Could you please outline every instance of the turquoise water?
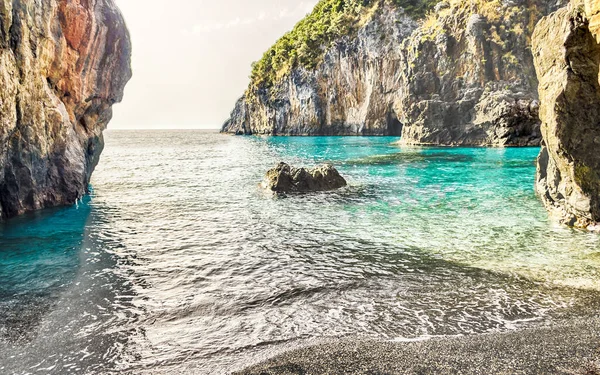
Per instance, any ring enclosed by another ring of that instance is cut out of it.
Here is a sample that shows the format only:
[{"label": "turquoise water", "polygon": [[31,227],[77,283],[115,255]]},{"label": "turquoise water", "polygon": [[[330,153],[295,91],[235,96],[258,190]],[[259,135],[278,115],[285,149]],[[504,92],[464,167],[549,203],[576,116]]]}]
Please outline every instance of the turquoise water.
[{"label": "turquoise water", "polygon": [[[103,158],[92,179],[93,193],[75,207],[46,211],[0,225],[0,373],[141,373],[214,374],[227,373],[291,347],[326,338],[353,335],[385,340],[403,340],[442,335],[460,335],[512,330],[595,313],[599,303],[600,237],[563,228],[552,223],[533,191],[537,149],[484,149],[410,148],[393,145],[397,138],[320,137],[316,138],[233,137],[197,131],[109,131]],[[276,197],[259,188],[264,172],[280,161],[309,166],[331,161],[348,180],[350,186],[337,192]]]},{"label": "turquoise water", "polygon": [[83,233],[89,211],[88,204],[83,204],[78,207],[39,213],[14,220],[10,225],[0,226],[0,281],[0,308],[3,313],[0,317],[0,337],[7,339],[20,340],[32,335],[31,323],[35,323],[37,316],[41,316],[52,303],[57,294],[75,277],[79,264],[79,254],[83,241]]}]

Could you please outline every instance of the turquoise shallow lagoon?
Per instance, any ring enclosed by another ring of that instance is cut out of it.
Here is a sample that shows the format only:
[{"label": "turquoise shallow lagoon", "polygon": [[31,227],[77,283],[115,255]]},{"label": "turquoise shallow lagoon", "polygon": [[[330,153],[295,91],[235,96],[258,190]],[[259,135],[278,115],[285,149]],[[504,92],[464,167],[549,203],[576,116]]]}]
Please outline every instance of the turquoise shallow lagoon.
[{"label": "turquoise shallow lagoon", "polygon": [[[356,335],[385,340],[410,340],[439,335],[461,335],[512,330],[595,313],[599,303],[600,237],[554,225],[534,193],[535,159],[540,149],[412,148],[396,146],[397,138],[320,137],[312,138],[234,137],[197,131],[108,131],[106,148],[92,181],[93,193],[75,207],[50,210],[9,221],[0,227],[0,373],[107,373],[111,371],[165,373],[227,373],[290,347],[322,338]],[[259,188],[264,172],[280,161],[306,166],[332,162],[348,180],[350,186],[337,192],[276,197]]]}]

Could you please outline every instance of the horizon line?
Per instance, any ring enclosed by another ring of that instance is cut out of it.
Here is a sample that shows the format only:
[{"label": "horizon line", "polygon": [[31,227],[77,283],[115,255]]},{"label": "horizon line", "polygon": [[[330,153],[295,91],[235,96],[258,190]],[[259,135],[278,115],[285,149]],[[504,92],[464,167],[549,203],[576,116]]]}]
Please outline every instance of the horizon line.
[{"label": "horizon line", "polygon": [[194,130],[219,131],[222,129],[219,127],[210,128],[204,127],[113,127],[109,125],[105,131],[118,130],[174,130]]}]

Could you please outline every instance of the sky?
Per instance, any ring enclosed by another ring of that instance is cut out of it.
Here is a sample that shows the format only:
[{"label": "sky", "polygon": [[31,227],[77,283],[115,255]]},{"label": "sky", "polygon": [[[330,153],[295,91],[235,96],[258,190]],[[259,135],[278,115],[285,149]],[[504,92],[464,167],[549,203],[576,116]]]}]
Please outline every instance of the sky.
[{"label": "sky", "polygon": [[126,88],[123,102],[114,106],[114,116],[109,129],[169,128],[174,129],[194,128],[217,129],[227,119],[236,101],[243,93],[248,84],[252,61],[258,60],[267,49],[281,36],[312,10],[318,0],[115,0],[124,16],[131,34],[133,49],[132,61],[133,77]]}]

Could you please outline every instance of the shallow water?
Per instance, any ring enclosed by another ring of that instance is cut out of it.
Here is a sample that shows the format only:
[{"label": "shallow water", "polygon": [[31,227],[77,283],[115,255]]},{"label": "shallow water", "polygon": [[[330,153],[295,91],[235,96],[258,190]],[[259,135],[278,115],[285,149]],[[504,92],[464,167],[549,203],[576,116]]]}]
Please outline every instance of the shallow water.
[{"label": "shallow water", "polygon": [[[554,226],[533,191],[536,149],[477,149],[403,148],[392,145],[396,138],[319,137],[313,138],[232,137],[197,131],[109,131],[102,160],[92,179],[93,193],[75,207],[46,211],[13,220],[0,227],[0,373],[90,373],[129,372],[217,374],[237,369],[287,347],[315,339],[349,335],[394,340],[512,330],[574,316],[593,314],[599,306],[600,237]],[[275,197],[258,188],[265,171],[281,160],[302,166],[332,161],[348,179],[350,187],[331,193]]]}]

